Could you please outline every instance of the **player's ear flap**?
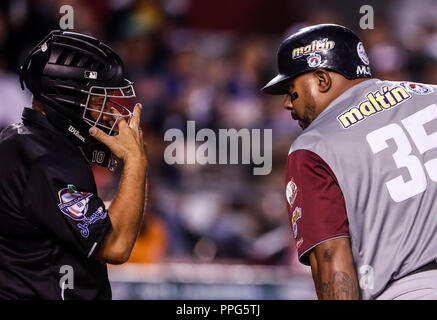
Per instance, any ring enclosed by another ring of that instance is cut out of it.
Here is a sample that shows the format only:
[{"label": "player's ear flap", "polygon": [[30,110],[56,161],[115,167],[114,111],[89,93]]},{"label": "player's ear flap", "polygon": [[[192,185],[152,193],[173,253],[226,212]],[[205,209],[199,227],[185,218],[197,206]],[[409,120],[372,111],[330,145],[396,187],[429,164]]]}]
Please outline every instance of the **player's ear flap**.
[{"label": "player's ear flap", "polygon": [[314,71],[314,75],[316,79],[317,85],[319,89],[319,91],[323,93],[328,91],[331,87],[332,83],[332,79],[328,71],[324,69],[318,69]]}]

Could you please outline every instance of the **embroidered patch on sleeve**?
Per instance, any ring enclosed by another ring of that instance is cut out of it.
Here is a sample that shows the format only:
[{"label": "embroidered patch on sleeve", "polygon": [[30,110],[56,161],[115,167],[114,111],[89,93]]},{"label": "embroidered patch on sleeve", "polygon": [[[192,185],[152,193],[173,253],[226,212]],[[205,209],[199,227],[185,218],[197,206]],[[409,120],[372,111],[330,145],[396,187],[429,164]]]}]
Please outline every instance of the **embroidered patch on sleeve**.
[{"label": "embroidered patch on sleeve", "polygon": [[298,190],[298,188],[293,178],[291,178],[286,187],[286,198],[291,208],[292,207],[296,198]]},{"label": "embroidered patch on sleeve", "polygon": [[296,207],[294,211],[293,210],[292,219],[293,234],[295,239],[296,239],[298,235],[298,231],[297,222],[301,217],[302,215],[302,211],[300,207]]},{"label": "embroidered patch on sleeve", "polygon": [[69,184],[66,188],[61,189],[58,193],[59,198],[59,202],[58,207],[61,211],[63,213],[72,219],[76,221],[81,221],[77,225],[80,230],[82,237],[87,238],[89,235],[89,231],[88,227],[92,224],[101,219],[102,220],[106,218],[107,212],[100,206],[95,212],[88,216],[86,215],[88,211],[88,204],[93,194],[91,193],[79,191],[77,189],[74,185]]}]

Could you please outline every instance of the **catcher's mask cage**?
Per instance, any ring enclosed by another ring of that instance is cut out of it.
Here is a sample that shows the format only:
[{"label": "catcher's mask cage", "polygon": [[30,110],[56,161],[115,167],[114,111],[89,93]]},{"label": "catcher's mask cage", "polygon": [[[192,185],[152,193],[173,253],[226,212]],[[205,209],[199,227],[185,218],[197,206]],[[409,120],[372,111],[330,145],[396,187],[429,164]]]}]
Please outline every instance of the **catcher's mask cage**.
[{"label": "catcher's mask cage", "polygon": [[[124,99],[131,99],[136,97],[133,83],[126,79],[127,85],[123,87],[108,87],[92,86],[89,91],[83,93],[87,93],[86,103],[81,105],[83,109],[82,117],[85,122],[91,126],[95,126],[101,129],[109,135],[114,135],[118,133],[117,125],[120,118],[122,118],[129,122],[132,116],[132,112],[124,105],[119,102]],[[108,116],[115,120],[110,127],[106,121],[102,121],[104,116]],[[103,99],[102,104],[97,104],[97,109],[95,104],[92,104],[94,97]],[[98,113],[98,117],[94,118],[90,115],[93,113]],[[116,111],[114,112],[109,112],[108,110]]]},{"label": "catcher's mask cage", "polygon": [[132,99],[136,96],[133,83],[124,77],[124,66],[119,56],[110,48],[95,38],[82,34],[66,31],[54,30],[32,49],[21,68],[20,81],[23,89],[25,84],[35,97],[43,103],[47,119],[57,128],[78,145],[87,160],[91,163],[106,167],[112,171],[116,169],[117,161],[107,146],[93,138],[88,132],[89,127],[95,126],[109,135],[116,135],[118,131],[118,123],[123,117],[128,123],[133,115],[129,107],[133,107]]}]

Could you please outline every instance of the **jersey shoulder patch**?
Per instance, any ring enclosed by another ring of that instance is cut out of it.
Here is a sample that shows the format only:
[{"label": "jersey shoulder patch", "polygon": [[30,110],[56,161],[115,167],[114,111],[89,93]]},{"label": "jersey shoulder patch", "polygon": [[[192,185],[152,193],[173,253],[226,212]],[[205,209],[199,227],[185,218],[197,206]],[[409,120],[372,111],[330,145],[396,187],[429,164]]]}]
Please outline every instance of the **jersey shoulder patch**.
[{"label": "jersey shoulder patch", "polygon": [[58,193],[59,201],[58,207],[60,211],[70,218],[76,221],[81,221],[76,225],[80,230],[82,237],[87,238],[89,235],[89,231],[88,226],[94,223],[98,220],[102,220],[106,218],[107,213],[102,206],[99,206],[96,211],[91,214],[87,216],[88,210],[88,204],[93,194],[89,192],[79,191],[73,184],[68,184],[66,188],[62,188]]}]

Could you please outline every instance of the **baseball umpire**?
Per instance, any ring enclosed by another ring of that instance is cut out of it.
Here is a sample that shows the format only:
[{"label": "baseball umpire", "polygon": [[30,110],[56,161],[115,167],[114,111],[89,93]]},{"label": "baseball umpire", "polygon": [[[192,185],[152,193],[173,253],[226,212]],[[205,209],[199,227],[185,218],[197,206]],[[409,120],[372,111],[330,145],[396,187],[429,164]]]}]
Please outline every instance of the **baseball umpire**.
[{"label": "baseball umpire", "polygon": [[384,81],[371,77],[369,62],[362,41],[350,30],[339,25],[325,24],[303,28],[283,41],[277,55],[279,74],[262,89],[266,94],[285,95],[284,107],[304,130],[293,143],[288,155],[285,187],[291,225],[299,258],[302,263],[310,265],[317,293],[319,299],[437,299],[437,204],[435,197],[437,190],[437,86],[403,81]]},{"label": "baseball umpire", "polygon": [[[22,117],[22,123],[9,126],[0,134],[0,217],[2,221],[0,228],[0,299],[111,299],[111,289],[108,279],[106,263],[121,264],[128,259],[141,225],[144,210],[147,161],[143,145],[143,139],[139,124],[141,105],[137,104],[132,113],[126,106],[135,96],[133,84],[124,77],[124,68],[120,57],[110,48],[95,38],[77,33],[62,31],[53,31],[30,52],[21,69],[21,84],[26,86],[33,94],[32,108],[25,108]],[[125,162],[118,193],[108,209],[98,195],[90,165],[100,165],[114,171],[118,158]],[[62,277],[66,269],[72,271],[73,279]]]}]

